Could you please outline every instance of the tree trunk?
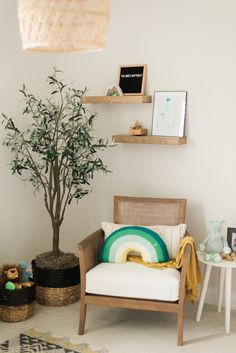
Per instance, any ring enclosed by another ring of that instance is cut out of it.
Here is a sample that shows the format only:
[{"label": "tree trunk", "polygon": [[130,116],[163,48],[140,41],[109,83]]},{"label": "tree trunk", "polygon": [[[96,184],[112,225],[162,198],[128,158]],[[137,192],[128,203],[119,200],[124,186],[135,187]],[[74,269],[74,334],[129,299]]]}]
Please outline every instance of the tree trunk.
[{"label": "tree trunk", "polygon": [[57,223],[53,223],[53,254],[55,257],[59,257],[59,251],[60,253],[59,246],[59,241],[60,227],[59,223],[55,222]]}]

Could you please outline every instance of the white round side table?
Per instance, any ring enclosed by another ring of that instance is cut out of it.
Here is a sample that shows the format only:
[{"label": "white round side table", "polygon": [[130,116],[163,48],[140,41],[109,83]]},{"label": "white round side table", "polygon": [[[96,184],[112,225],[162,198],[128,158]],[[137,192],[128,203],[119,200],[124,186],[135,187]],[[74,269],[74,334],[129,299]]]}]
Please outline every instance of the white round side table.
[{"label": "white round side table", "polygon": [[216,263],[212,261],[205,261],[204,256],[199,252],[197,252],[198,258],[201,263],[205,264],[205,269],[203,282],[200,297],[196,320],[198,322],[200,321],[204,303],[207,289],[211,271],[212,267],[218,267],[220,270],[220,275],[218,291],[218,312],[222,312],[221,311],[223,292],[225,286],[225,331],[227,334],[230,333],[230,322],[231,300],[231,289],[232,273],[232,269],[236,268],[236,262],[233,261],[223,260],[219,263]]}]

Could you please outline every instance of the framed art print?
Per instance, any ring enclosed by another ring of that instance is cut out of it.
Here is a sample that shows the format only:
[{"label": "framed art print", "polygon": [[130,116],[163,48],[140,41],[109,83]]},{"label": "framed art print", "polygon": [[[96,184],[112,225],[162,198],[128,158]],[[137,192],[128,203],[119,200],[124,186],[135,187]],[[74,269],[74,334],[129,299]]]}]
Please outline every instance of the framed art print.
[{"label": "framed art print", "polygon": [[153,115],[152,128],[152,135],[167,136],[171,136],[184,137],[184,129],[186,112],[187,92],[185,91],[155,91],[154,94]]}]

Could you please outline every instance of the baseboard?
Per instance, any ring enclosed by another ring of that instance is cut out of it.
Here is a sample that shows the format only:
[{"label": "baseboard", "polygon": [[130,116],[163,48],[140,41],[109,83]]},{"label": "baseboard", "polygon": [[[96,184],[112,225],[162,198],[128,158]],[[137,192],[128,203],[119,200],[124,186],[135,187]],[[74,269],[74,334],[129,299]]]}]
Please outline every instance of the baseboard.
[{"label": "baseboard", "polygon": [[[215,288],[208,288],[207,291],[206,295],[205,302],[206,303],[218,306],[218,290]],[[231,309],[236,310],[236,292],[232,292],[231,295]],[[225,298],[223,294],[222,307],[224,307],[225,299]]]}]

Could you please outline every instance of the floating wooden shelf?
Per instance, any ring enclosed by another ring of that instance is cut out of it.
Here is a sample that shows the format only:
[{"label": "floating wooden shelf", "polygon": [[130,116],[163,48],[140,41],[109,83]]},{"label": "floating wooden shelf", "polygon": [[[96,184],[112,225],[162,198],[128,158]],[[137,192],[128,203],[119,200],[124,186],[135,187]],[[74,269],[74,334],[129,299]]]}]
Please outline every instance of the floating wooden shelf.
[{"label": "floating wooden shelf", "polygon": [[151,103],[152,101],[152,96],[146,96],[136,95],[132,96],[125,95],[123,96],[85,96],[83,99],[83,103],[98,104],[134,104]]},{"label": "floating wooden shelf", "polygon": [[145,136],[133,136],[125,134],[120,134],[122,135],[113,135],[113,141],[119,143],[136,143],[149,144],[178,145],[187,144],[187,137],[182,137],[162,136],[147,135]]}]

